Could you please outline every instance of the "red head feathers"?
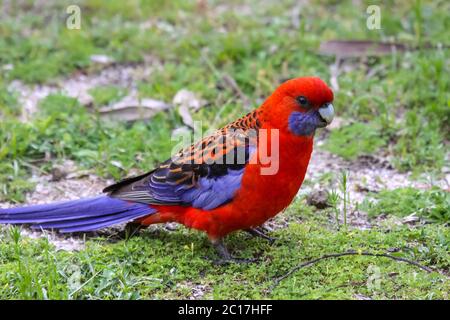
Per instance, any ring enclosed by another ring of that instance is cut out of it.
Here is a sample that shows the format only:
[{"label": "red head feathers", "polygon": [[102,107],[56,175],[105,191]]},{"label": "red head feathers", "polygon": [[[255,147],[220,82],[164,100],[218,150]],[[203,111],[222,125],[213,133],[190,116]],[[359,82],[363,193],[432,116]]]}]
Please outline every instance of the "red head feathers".
[{"label": "red head feathers", "polygon": [[310,135],[314,132],[315,128],[325,126],[331,122],[334,114],[334,110],[332,105],[333,97],[333,92],[324,81],[317,77],[303,77],[289,80],[280,85],[268,99],[263,104],[260,108],[260,117],[269,122],[273,128],[277,128],[281,130],[288,131],[297,135]]}]

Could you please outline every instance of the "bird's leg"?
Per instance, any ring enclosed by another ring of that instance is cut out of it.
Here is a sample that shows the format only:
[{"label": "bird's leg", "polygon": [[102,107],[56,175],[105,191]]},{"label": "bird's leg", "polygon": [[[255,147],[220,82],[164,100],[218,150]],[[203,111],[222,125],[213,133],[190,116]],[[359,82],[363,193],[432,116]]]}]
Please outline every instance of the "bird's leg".
[{"label": "bird's leg", "polygon": [[256,237],[260,237],[266,240],[271,244],[273,244],[276,239],[276,238],[271,237],[266,234],[261,227],[257,227],[255,228],[251,228],[243,230],[245,231],[252,235]]},{"label": "bird's leg", "polygon": [[220,256],[221,257],[219,260],[215,261],[215,264],[221,265],[229,263],[249,263],[254,262],[257,260],[255,259],[248,259],[238,258],[232,257],[232,256],[227,249],[222,238],[220,239],[215,239],[211,241],[217,252]]},{"label": "bird's leg", "polygon": [[221,259],[226,261],[232,259],[232,257],[225,245],[223,239],[221,239],[217,241],[212,242],[217,252],[221,258]]}]

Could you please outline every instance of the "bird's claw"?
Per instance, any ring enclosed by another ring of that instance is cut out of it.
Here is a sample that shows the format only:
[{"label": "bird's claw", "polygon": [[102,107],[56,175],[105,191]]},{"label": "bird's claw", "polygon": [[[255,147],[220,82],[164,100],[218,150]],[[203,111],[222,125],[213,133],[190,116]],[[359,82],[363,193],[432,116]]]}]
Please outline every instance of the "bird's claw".
[{"label": "bird's claw", "polygon": [[257,227],[259,228],[253,228],[245,229],[245,231],[252,235],[256,237],[260,237],[268,241],[271,246],[274,242],[275,242],[276,238],[271,237],[266,234],[261,227]]},{"label": "bird's claw", "polygon": [[241,264],[244,263],[253,263],[258,261],[258,259],[254,258],[236,258],[231,255],[228,251],[224,244],[222,239],[218,240],[220,241],[212,242],[221,258],[220,259],[213,262],[216,265],[223,265],[231,263]]}]

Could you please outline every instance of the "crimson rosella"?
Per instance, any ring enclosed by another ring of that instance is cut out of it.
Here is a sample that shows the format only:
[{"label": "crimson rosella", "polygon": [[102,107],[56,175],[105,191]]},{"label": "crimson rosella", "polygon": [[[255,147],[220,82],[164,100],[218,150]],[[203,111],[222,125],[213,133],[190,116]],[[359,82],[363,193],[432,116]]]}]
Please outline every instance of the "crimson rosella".
[{"label": "crimson rosella", "polygon": [[[61,232],[86,232],[125,222],[130,222],[144,226],[157,223],[176,222],[195,229],[205,231],[218,252],[224,260],[233,259],[223,244],[223,238],[232,231],[247,230],[261,234],[256,228],[288,206],[296,195],[304,179],[313,147],[313,139],[316,129],[327,126],[332,120],[334,115],[332,90],[318,77],[303,77],[289,80],[280,85],[260,107],[176,154],[148,173],[121,181],[104,189],[106,195],[72,201],[0,210],[0,224],[30,224],[32,228],[55,229]],[[263,161],[263,154],[270,154],[270,163]]]}]

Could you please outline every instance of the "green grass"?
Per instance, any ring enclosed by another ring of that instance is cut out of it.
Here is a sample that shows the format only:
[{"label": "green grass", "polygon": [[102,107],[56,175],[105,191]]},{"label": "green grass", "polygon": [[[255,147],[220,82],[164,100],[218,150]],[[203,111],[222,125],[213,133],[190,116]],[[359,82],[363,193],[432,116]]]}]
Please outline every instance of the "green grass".
[{"label": "green grass", "polygon": [[[204,288],[204,298],[247,299],[251,298],[314,299],[352,299],[360,295],[375,299],[448,299],[450,284],[448,277],[437,272],[427,273],[411,265],[382,258],[355,256],[325,260],[300,270],[271,290],[275,279],[302,262],[330,253],[351,250],[379,253],[393,251],[393,255],[417,261],[438,271],[449,270],[450,258],[447,251],[450,240],[449,229],[443,226],[430,225],[419,228],[400,226],[387,229],[379,228],[364,231],[358,230],[336,232],[323,213],[316,212],[299,201],[282,215],[289,223],[289,227],[272,233],[278,239],[271,247],[265,240],[252,238],[243,233],[233,234],[227,242],[234,255],[245,257],[259,257],[260,262],[250,264],[217,266],[210,261],[217,258],[204,235],[183,228],[172,232],[157,230],[149,230],[137,237],[116,242],[103,238],[90,238],[86,243],[86,248],[78,252],[57,251],[44,239],[38,240],[19,237],[16,227],[6,232],[0,241],[0,286],[3,298],[17,298],[32,299],[36,298],[111,299],[186,298],[192,295],[193,287]],[[374,280],[379,281],[379,285],[372,285]]]},{"label": "green grass", "polygon": [[[92,54],[101,54],[112,58],[116,66],[137,66],[150,60],[151,74],[135,84],[140,96],[171,102],[176,92],[184,88],[192,91],[209,104],[193,115],[194,120],[201,120],[205,129],[220,127],[260,104],[283,79],[306,75],[317,75],[328,81],[334,58],[317,54],[321,41],[336,39],[364,39],[405,42],[413,46],[427,44],[444,46],[375,58],[346,61],[338,77],[340,89],[335,95],[334,103],[338,116],[349,120],[350,124],[332,131],[322,147],[350,161],[369,154],[388,156],[396,170],[441,179],[448,155],[450,112],[449,44],[450,32],[449,4],[445,1],[381,3],[381,30],[367,30],[365,11],[370,2],[330,1],[302,7],[298,27],[294,26],[291,13],[298,2],[290,0],[279,2],[209,1],[206,9],[199,7],[196,1],[76,1],[82,12],[82,30],[68,30],[65,26],[65,7],[75,1],[47,1],[40,7],[30,0],[11,4],[2,16],[0,28],[0,201],[24,203],[26,193],[34,189],[29,175],[49,173],[53,165],[69,159],[103,177],[118,179],[127,175],[131,169],[146,171],[169,156],[174,143],[170,139],[173,130],[184,125],[175,110],[159,113],[153,119],[132,123],[113,123],[102,120],[96,110],[119,100],[128,94],[128,89],[114,83],[92,88],[93,108],[86,108],[76,99],[57,92],[40,101],[38,110],[27,123],[21,121],[20,93],[11,89],[10,82],[18,80],[29,86],[56,84],[76,74],[96,75],[103,68],[90,60]],[[58,251],[45,241],[19,237],[17,231],[0,231],[0,298],[187,298],[195,286],[205,286],[206,298],[333,298],[352,299],[358,294],[374,298],[448,299],[449,278],[437,273],[427,274],[409,265],[384,259],[361,256],[327,260],[301,270],[270,291],[273,279],[298,263],[332,252],[341,252],[349,249],[382,252],[390,248],[399,248],[401,256],[418,261],[437,270],[449,270],[448,193],[436,188],[427,191],[407,188],[379,192],[364,203],[370,216],[391,215],[402,217],[415,212],[428,223],[422,226],[376,226],[370,230],[336,230],[334,209],[317,212],[299,202],[287,211],[288,226],[275,232],[279,240],[273,247],[243,234],[233,235],[229,242],[236,255],[262,257],[259,264],[219,267],[202,258],[215,256],[203,235],[183,229],[173,232],[147,230],[141,237],[116,242],[103,238],[89,238],[86,249],[79,252]],[[232,77],[251,102],[250,107],[222,80],[226,74]],[[367,286],[376,273],[380,287]]]},{"label": "green grass", "polygon": [[368,215],[373,217],[382,214],[403,217],[414,214],[425,219],[428,222],[438,222],[446,224],[450,224],[450,194],[439,188],[433,188],[429,190],[419,190],[409,187],[407,188],[400,188],[392,190],[385,190],[373,195],[375,200],[366,202]]},{"label": "green grass", "polygon": [[127,95],[127,90],[124,89],[117,86],[102,86],[100,87],[96,87],[90,90],[89,89],[89,94],[93,97],[95,106],[99,107],[111,104],[111,103],[116,102]]},{"label": "green grass", "polygon": [[331,133],[325,144],[325,149],[346,159],[354,160],[358,156],[375,153],[377,151],[382,147],[386,145],[387,139],[380,130],[374,125],[362,123],[355,123],[350,125],[340,128],[331,132]]},{"label": "green grass", "polygon": [[[175,124],[170,115],[161,113],[150,123],[136,123],[131,125],[100,122],[96,115],[90,113],[74,99],[60,94],[55,94],[43,99],[40,105],[40,112],[32,123],[22,123],[10,118],[0,125],[0,135],[2,143],[0,149],[1,168],[5,179],[2,180],[3,187],[0,193],[0,198],[16,201],[23,201],[23,193],[30,189],[30,184],[20,183],[21,179],[26,180],[27,168],[32,160],[41,159],[47,154],[57,159],[71,158],[78,161],[80,165],[89,168],[95,168],[98,174],[104,176],[111,176],[118,179],[130,169],[136,167],[145,170],[170,156],[170,148],[173,147],[168,135]],[[40,168],[45,172],[51,168],[51,163],[46,163]],[[145,157],[145,161],[137,161]]]}]

